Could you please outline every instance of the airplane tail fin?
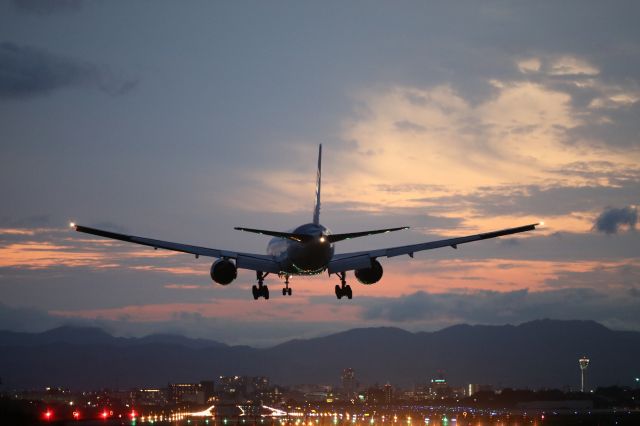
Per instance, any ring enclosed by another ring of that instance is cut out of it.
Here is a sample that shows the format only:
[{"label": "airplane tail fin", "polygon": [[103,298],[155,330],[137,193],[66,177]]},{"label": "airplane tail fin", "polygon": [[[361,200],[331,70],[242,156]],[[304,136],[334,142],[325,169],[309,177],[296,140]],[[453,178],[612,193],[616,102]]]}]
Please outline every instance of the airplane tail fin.
[{"label": "airplane tail fin", "polygon": [[313,224],[319,224],[320,209],[321,203],[320,201],[321,197],[321,168],[322,148],[322,144],[319,145],[318,162],[317,170],[316,187],[316,198],[314,210],[313,215]]}]

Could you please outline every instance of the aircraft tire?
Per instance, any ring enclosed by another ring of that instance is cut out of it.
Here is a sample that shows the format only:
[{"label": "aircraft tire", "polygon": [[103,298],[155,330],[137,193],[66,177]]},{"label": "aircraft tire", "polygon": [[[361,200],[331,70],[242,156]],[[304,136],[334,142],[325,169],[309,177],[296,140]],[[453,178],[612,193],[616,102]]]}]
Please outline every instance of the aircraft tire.
[{"label": "aircraft tire", "polygon": [[267,301],[269,298],[269,291],[267,286],[265,284],[263,287],[263,296]]},{"label": "aircraft tire", "polygon": [[256,285],[253,285],[252,288],[252,293],[254,300],[257,300],[260,296],[258,289]]},{"label": "aircraft tire", "polygon": [[289,288],[287,290],[288,295],[291,296],[292,294],[292,290],[293,289]]},{"label": "aircraft tire", "polygon": [[343,296],[341,287],[338,285],[336,285],[335,288],[335,292],[337,299],[341,299],[342,297]]},{"label": "aircraft tire", "polygon": [[350,286],[351,285],[347,285],[345,289],[347,291],[345,292],[348,299],[352,299],[353,295],[352,290]]}]

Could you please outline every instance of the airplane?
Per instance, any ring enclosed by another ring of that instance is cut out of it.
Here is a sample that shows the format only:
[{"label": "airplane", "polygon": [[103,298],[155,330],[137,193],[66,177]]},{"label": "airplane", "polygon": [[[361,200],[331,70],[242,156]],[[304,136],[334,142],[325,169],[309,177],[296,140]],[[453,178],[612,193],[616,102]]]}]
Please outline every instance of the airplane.
[{"label": "airplane", "polygon": [[269,299],[269,288],[264,282],[266,275],[273,274],[284,280],[283,295],[292,296],[292,291],[289,281],[292,276],[316,275],[327,271],[329,276],[335,274],[340,280],[340,284],[335,286],[336,299],[352,299],[353,293],[350,285],[346,282],[347,271],[353,271],[357,280],[364,285],[371,285],[379,282],[383,274],[383,268],[378,259],[406,255],[413,257],[415,252],[445,247],[457,248],[461,244],[535,230],[543,222],[467,236],[372,250],[338,254],[334,254],[334,244],[344,240],[408,229],[406,226],[357,232],[334,234],[320,222],[322,144],[319,144],[315,198],[312,222],[304,224],[286,232],[240,227],[234,229],[273,237],[268,243],[266,254],[247,253],[203,247],[123,234],[84,226],[71,222],[70,225],[75,231],[146,246],[191,254],[198,258],[202,256],[216,258],[211,267],[210,274],[213,281],[223,286],[228,285],[237,278],[237,269],[245,269],[255,271],[257,284],[252,286],[252,294],[255,301],[259,298]]}]

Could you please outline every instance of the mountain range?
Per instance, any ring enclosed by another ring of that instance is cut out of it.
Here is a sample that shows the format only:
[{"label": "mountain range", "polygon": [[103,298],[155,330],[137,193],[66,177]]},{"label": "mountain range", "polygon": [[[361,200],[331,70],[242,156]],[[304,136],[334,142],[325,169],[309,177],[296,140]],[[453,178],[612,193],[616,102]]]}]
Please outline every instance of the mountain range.
[{"label": "mountain range", "polygon": [[154,335],[138,338],[115,337],[98,328],[62,327],[39,333],[0,331],[0,389],[19,389],[55,386],[85,389],[163,386],[170,382],[194,382],[214,379],[222,375],[268,376],[273,383],[284,385],[311,383],[339,385],[342,369],[353,367],[358,381],[364,385],[389,383],[404,387],[424,383],[442,373],[451,385],[460,386],[470,383],[491,384],[497,387],[578,387],[580,379],[578,359],[585,355],[592,360],[587,370],[587,387],[607,385],[631,385],[640,372],[640,332],[615,331],[591,321],[536,320],[515,326],[458,325],[433,332],[412,332],[390,327],[355,329],[318,338],[290,341],[268,348],[254,348],[247,346],[231,346],[212,340],[188,338],[176,335]]}]

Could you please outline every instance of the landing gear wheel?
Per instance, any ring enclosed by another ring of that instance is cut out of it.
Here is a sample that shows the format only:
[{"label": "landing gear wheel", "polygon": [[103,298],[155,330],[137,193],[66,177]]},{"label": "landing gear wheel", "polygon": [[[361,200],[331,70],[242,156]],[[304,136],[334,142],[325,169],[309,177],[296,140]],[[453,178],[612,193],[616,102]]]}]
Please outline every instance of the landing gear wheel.
[{"label": "landing gear wheel", "polygon": [[252,294],[255,300],[261,297],[263,297],[268,300],[269,298],[269,291],[267,286],[263,285],[264,279],[269,273],[264,273],[260,271],[256,271],[256,277],[258,281],[258,285],[252,285]]},{"label": "landing gear wheel", "polygon": [[291,276],[287,274],[283,274],[279,276],[286,278],[285,279],[284,283],[285,285],[285,287],[283,287],[282,292],[282,294],[286,296],[287,295],[291,296],[292,292],[292,290],[289,286],[289,280]]},{"label": "landing gear wheel", "polygon": [[335,285],[335,293],[337,298],[340,299],[345,296],[349,299],[352,299],[353,295],[352,290],[350,286],[346,284],[346,272],[338,272],[337,274],[340,279],[340,285]]}]

